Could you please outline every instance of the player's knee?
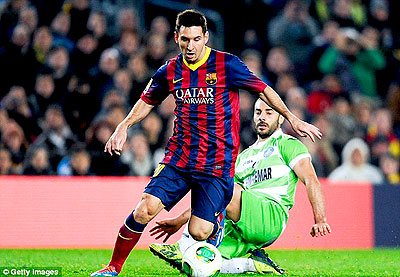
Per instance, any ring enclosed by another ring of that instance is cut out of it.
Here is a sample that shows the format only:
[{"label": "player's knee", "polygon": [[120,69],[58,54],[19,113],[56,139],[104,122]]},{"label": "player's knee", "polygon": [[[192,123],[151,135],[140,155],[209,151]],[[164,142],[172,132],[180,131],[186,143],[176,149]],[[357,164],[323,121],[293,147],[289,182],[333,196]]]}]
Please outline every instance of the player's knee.
[{"label": "player's knee", "polygon": [[210,235],[212,231],[212,229],[203,227],[204,228],[197,226],[192,226],[192,228],[189,227],[189,232],[190,234],[195,240],[200,241],[206,240]]},{"label": "player's knee", "polygon": [[160,210],[159,203],[158,203],[152,199],[149,195],[144,195],[141,201],[134,211],[134,218],[137,222],[142,224],[146,224],[152,220],[159,212]]}]

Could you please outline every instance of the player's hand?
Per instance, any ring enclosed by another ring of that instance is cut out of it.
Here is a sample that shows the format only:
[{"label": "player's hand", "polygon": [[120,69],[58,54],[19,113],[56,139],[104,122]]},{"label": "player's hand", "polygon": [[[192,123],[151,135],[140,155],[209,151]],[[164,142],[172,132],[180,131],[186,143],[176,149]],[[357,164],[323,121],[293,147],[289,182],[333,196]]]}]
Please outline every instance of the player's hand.
[{"label": "player's hand", "polygon": [[150,230],[150,234],[151,236],[155,236],[157,235],[156,239],[163,238],[161,237],[165,236],[163,243],[164,243],[175,233],[183,226],[175,219],[165,219],[167,220],[156,221],[157,225]]},{"label": "player's hand", "polygon": [[312,226],[311,231],[310,233],[312,237],[314,237],[323,236],[328,234],[331,233],[331,229],[328,223],[317,223]]},{"label": "player's hand", "polygon": [[315,141],[315,137],[319,139],[323,138],[322,137],[322,133],[319,128],[313,125],[301,120],[296,117],[291,121],[290,122],[293,129],[299,136],[304,137],[308,136],[314,143]]},{"label": "player's hand", "polygon": [[122,149],[123,146],[126,141],[127,137],[127,128],[120,124],[115,130],[107,142],[104,149],[104,152],[108,152],[112,157],[113,153],[114,153],[118,155],[121,155]]}]

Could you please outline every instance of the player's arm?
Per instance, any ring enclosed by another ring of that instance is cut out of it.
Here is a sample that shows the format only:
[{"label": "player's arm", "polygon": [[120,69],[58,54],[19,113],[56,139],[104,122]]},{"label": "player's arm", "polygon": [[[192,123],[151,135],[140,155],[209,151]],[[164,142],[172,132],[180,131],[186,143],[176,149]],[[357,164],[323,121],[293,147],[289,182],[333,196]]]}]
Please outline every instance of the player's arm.
[{"label": "player's arm", "polygon": [[309,136],[312,141],[315,142],[314,136],[321,140],[322,135],[321,131],[317,127],[313,125],[303,121],[298,118],[292,113],[288,109],[278,94],[268,85],[264,90],[264,91],[259,94],[259,98],[265,102],[271,107],[278,112],[288,120],[292,127],[295,132],[302,137]]},{"label": "player's arm", "polygon": [[316,174],[310,158],[303,158],[297,162],[293,169],[295,173],[304,184],[305,184],[309,200],[312,206],[314,217],[315,223],[312,227],[310,234],[316,237],[320,235],[326,235],[331,232],[331,228],[327,222],[325,210],[325,204],[321,186]]},{"label": "player's arm", "polygon": [[150,235],[153,236],[157,235],[156,239],[158,239],[164,236],[165,235],[163,242],[166,242],[169,238],[171,236],[179,230],[183,225],[187,223],[191,215],[191,208],[188,208],[188,209],[178,216],[174,218],[157,221],[156,222],[157,225],[150,230]]},{"label": "player's arm", "polygon": [[133,125],[139,122],[143,119],[150,113],[154,106],[146,103],[142,100],[140,98],[125,118],[116,128],[114,132],[111,136],[107,142],[105,146],[104,152],[108,152],[111,156],[115,153],[120,156],[122,149],[127,137],[127,129]]}]

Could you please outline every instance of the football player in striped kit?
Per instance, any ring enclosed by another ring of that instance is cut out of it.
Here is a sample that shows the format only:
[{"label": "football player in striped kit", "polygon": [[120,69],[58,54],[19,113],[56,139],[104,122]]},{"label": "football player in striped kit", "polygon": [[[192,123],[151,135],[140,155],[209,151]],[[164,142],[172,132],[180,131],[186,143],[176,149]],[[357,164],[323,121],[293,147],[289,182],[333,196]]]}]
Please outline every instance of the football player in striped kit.
[{"label": "football player in striped kit", "polygon": [[167,144],[164,158],[156,170],[144,192],[141,200],[135,209],[127,218],[119,231],[112,258],[108,266],[92,274],[92,276],[116,276],[121,270],[123,264],[140,237],[146,225],[163,209],[169,210],[191,190],[191,215],[188,227],[189,232],[195,240],[204,240],[217,234],[221,229],[217,219],[231,200],[233,192],[234,167],[239,149],[239,90],[243,89],[255,94],[284,116],[299,135],[308,136],[313,140],[322,136],[317,127],[300,120],[289,111],[276,92],[250,71],[240,59],[233,55],[206,47],[209,37],[206,19],[201,12],[194,10],[186,10],[177,15],[175,34],[175,40],[181,50],[180,54],[165,63],[153,76],[138,101],[127,116],[118,126],[106,144],[104,152],[120,155],[127,136],[127,129],[147,116],[154,107],[158,105],[171,94],[174,96],[176,105],[175,112],[174,131]]}]

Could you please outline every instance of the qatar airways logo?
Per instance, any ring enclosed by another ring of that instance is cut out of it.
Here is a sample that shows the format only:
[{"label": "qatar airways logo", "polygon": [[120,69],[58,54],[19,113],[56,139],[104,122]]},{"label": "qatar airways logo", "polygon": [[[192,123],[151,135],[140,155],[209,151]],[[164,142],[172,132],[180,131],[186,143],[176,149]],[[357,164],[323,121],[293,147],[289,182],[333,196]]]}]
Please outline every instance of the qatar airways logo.
[{"label": "qatar airways logo", "polygon": [[215,97],[214,88],[190,88],[186,89],[177,89],[175,92],[175,97],[180,100],[185,104],[214,104],[215,100]]}]

